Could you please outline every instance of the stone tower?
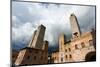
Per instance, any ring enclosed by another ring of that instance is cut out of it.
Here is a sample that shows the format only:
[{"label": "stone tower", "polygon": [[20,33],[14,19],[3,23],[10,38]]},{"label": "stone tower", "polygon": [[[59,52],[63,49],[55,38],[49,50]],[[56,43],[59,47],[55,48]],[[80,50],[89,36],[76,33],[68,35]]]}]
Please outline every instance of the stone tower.
[{"label": "stone tower", "polygon": [[45,40],[43,43],[43,45],[42,49],[48,51],[48,41]]},{"label": "stone tower", "polygon": [[78,22],[77,17],[73,14],[72,13],[70,17],[70,21],[72,32],[72,37],[75,38],[80,36],[81,34],[80,28]]},{"label": "stone tower", "polygon": [[28,46],[28,47],[32,47],[32,44],[34,40],[34,38],[36,34],[37,30],[35,30],[31,40]]},{"label": "stone tower", "polygon": [[61,34],[59,38],[59,51],[62,52],[64,51],[64,47],[65,35],[63,34]]},{"label": "stone tower", "polygon": [[31,41],[30,42],[29,47],[34,48],[42,49],[44,36],[45,32],[45,27],[42,25],[41,25],[37,28],[39,29],[35,31]]},{"label": "stone tower", "polygon": [[45,31],[46,28],[42,25],[40,25],[36,31],[35,29],[35,31],[30,42],[28,46],[20,50],[20,51],[15,62],[15,65],[26,65],[39,64],[46,64],[48,61],[48,41],[44,41],[44,37]]},{"label": "stone tower", "polygon": [[65,35],[62,33],[59,38],[59,62],[61,63],[65,61],[64,57],[65,55],[64,56],[65,52],[64,54],[65,50],[64,44],[65,42]]}]

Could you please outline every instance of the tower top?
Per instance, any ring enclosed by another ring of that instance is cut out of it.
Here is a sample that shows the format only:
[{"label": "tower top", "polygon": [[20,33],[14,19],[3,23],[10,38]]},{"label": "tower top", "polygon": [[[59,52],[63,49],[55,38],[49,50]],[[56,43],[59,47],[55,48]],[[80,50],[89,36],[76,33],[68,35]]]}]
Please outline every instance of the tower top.
[{"label": "tower top", "polygon": [[74,12],[73,14],[72,12],[71,16],[75,16]]},{"label": "tower top", "polygon": [[45,26],[41,24],[38,28],[42,28],[40,27],[45,28],[47,28]]},{"label": "tower top", "polygon": [[73,12],[70,16],[70,21],[72,32],[72,37],[75,38],[79,37],[81,34],[80,28],[78,22],[77,18]]},{"label": "tower top", "polygon": [[29,47],[33,48],[42,49],[43,43],[45,32],[46,27],[41,24],[36,31],[35,31],[33,36],[30,42]]}]

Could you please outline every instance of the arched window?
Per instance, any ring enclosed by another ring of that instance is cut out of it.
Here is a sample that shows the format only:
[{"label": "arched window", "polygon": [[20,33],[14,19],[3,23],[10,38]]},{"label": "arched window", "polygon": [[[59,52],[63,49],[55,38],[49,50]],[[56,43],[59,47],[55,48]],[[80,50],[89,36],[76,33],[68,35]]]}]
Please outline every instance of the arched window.
[{"label": "arched window", "polygon": [[69,50],[70,51],[71,51],[70,47]]},{"label": "arched window", "polygon": [[78,47],[76,43],[75,45],[75,49],[78,49]]},{"label": "arched window", "polygon": [[67,52],[67,49],[65,49],[65,52]]},{"label": "arched window", "polygon": [[70,53],[69,57],[72,58],[72,55]]},{"label": "arched window", "polygon": [[86,47],[85,46],[84,42],[81,43],[82,48]]},{"label": "arched window", "polygon": [[78,32],[74,32],[76,33],[73,33],[74,37],[78,37]]},{"label": "arched window", "polygon": [[68,58],[66,54],[66,60]]},{"label": "arched window", "polygon": [[63,58],[61,58],[61,61],[63,61]]}]

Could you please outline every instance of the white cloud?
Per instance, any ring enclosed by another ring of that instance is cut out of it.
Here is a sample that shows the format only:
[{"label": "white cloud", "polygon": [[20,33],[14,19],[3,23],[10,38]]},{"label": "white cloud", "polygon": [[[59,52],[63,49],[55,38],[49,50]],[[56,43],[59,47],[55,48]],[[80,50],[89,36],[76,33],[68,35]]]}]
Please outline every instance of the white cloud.
[{"label": "white cloud", "polygon": [[[16,42],[14,43],[21,42],[24,44],[26,43],[29,42],[30,39],[32,34],[33,34],[33,32],[35,29],[32,25],[31,23],[27,22],[26,23],[19,27],[18,28],[14,27],[12,29],[12,41]],[[18,44],[19,46],[21,45],[19,44]],[[24,46],[26,45],[22,45]],[[28,44],[27,43],[27,45],[28,45]]]},{"label": "white cloud", "polygon": [[19,26],[21,22],[20,21],[16,16],[12,16],[12,26],[14,27],[18,27],[18,24]]}]

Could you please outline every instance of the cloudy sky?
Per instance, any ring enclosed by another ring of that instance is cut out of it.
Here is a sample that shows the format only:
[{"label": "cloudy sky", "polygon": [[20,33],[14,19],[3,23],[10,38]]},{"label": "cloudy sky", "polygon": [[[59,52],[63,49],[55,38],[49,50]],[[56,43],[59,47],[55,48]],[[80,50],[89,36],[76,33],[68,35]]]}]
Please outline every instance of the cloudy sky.
[{"label": "cloudy sky", "polygon": [[95,7],[93,6],[72,5],[62,4],[56,4],[40,3],[24,2],[17,2],[13,1],[12,4],[12,48],[15,49],[19,49],[27,46],[30,40],[32,35],[39,25],[42,24],[46,27],[46,30],[44,40],[48,40],[49,42],[49,48],[53,48],[58,46],[58,38],[61,33],[64,33],[67,37],[67,39],[70,39],[71,35],[71,29],[69,17],[70,17],[71,13],[73,13],[77,16],[78,22],[80,26],[81,30],[83,33],[92,30],[90,29],[95,27]]}]

